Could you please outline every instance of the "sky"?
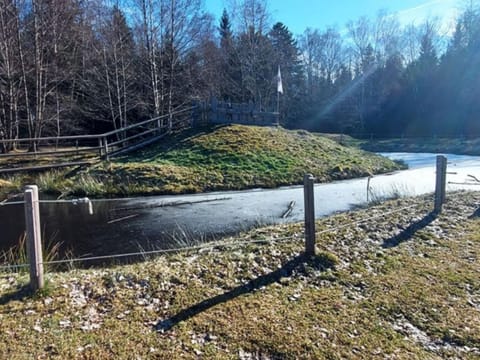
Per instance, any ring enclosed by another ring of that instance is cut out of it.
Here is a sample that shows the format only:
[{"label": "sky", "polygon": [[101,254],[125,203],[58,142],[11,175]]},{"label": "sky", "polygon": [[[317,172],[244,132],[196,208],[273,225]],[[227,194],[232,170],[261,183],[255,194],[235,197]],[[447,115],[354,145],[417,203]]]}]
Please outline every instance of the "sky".
[{"label": "sky", "polygon": [[[446,30],[453,27],[455,18],[462,6],[462,0],[269,0],[268,5],[273,22],[282,21],[294,35],[302,34],[307,27],[320,29],[324,29],[328,26],[335,26],[341,30],[349,20],[355,20],[362,16],[375,17],[379,10],[383,9],[396,14],[402,24],[420,23],[428,17],[437,16]],[[219,19],[224,7],[228,9],[228,5],[231,0],[204,0],[207,10]]]}]

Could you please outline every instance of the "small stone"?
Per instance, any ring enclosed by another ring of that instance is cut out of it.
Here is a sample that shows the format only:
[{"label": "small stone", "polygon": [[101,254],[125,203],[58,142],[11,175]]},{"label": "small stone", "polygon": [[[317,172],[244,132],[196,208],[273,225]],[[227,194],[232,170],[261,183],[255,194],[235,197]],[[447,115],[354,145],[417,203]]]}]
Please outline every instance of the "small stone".
[{"label": "small stone", "polygon": [[38,325],[34,325],[33,328],[33,330],[38,332],[41,333],[43,331],[41,327]]},{"label": "small stone", "polygon": [[205,341],[214,341],[218,339],[218,337],[210,334],[207,334],[205,337]]},{"label": "small stone", "polygon": [[59,323],[60,327],[65,328],[71,327],[71,321],[67,319],[65,320],[60,320]]},{"label": "small stone", "polygon": [[44,303],[46,306],[50,305],[53,301],[53,299],[49,297],[48,297],[44,299]]}]

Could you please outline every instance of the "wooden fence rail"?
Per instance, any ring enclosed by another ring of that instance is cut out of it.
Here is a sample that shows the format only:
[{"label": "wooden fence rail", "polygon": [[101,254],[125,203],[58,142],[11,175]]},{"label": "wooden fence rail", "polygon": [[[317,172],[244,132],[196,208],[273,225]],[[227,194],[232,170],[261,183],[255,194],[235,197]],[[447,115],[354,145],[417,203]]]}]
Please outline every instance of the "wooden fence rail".
[{"label": "wooden fence rail", "polygon": [[[52,136],[33,138],[24,138],[0,140],[0,145],[15,144],[15,150],[7,153],[0,154],[0,160],[8,161],[9,158],[16,159],[36,159],[40,156],[49,156],[60,159],[62,163],[52,163],[52,167],[68,166],[79,163],[79,157],[90,161],[100,158],[108,160],[111,156],[122,154],[149,144],[167,135],[174,131],[192,126],[192,107],[187,107],[176,111],[172,113],[146,120],[101,134],[85,135]],[[4,173],[39,169],[49,168],[47,164],[42,166],[18,167],[10,167],[0,169],[0,173]],[[65,162],[67,156],[76,157]]]},{"label": "wooden fence rail", "polygon": [[[275,112],[270,112],[257,108],[252,102],[240,104],[220,102],[213,98],[208,101],[198,101],[191,107],[185,107],[168,114],[156,117],[100,134],[56,136],[10,139],[0,139],[0,146],[7,147],[14,145],[14,150],[4,153],[0,153],[0,174],[22,171],[49,169],[48,164],[35,164],[35,166],[26,166],[24,162],[36,160],[41,156],[48,156],[60,161],[50,161],[52,167],[72,166],[101,159],[107,159],[140,148],[160,139],[174,131],[182,129],[210,124],[223,124],[232,123],[267,126],[278,125],[279,114]],[[23,165],[11,166],[7,159],[21,160]],[[8,166],[2,168],[2,164],[6,164]]]},{"label": "wooden fence rail", "polygon": [[208,101],[201,101],[197,102],[195,107],[196,111],[194,115],[195,122],[201,125],[204,124],[238,124],[264,126],[274,126],[279,124],[279,113],[274,111],[268,111],[265,109],[258,108],[253,102],[245,103],[235,103],[218,101],[217,99],[213,97]]}]

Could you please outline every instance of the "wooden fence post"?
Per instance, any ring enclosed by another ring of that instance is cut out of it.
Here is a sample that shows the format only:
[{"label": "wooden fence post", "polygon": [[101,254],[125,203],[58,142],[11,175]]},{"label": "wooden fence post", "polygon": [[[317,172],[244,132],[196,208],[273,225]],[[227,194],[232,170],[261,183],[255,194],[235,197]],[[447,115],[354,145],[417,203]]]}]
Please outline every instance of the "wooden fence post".
[{"label": "wooden fence post", "polygon": [[307,256],[311,256],[315,255],[315,218],[314,195],[314,177],[310,174],[306,174],[304,177],[304,201],[305,223],[305,253]]},{"label": "wooden fence post", "polygon": [[99,155],[101,159],[103,156],[103,143],[102,138],[100,138],[98,139],[99,145]]},{"label": "wooden fence post", "polygon": [[33,291],[36,291],[44,287],[44,280],[43,263],[41,239],[41,233],[39,207],[38,188],[36,185],[31,185],[26,187],[24,194],[25,208],[25,218],[27,242],[27,250],[30,268],[30,285]]},{"label": "wooden fence post", "polygon": [[437,155],[436,162],[436,177],[435,196],[434,213],[441,213],[443,203],[445,202],[446,182],[447,158],[441,155]]},{"label": "wooden fence post", "polygon": [[103,138],[104,152],[104,156],[107,161],[109,160],[109,150],[107,137],[106,136]]}]

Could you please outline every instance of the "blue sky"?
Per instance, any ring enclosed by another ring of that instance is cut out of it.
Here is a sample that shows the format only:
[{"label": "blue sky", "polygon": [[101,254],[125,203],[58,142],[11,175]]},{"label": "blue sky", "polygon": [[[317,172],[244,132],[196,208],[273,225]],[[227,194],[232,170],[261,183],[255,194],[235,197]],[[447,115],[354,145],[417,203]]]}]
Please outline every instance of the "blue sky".
[{"label": "blue sky", "polygon": [[[461,0],[269,0],[268,3],[273,22],[282,21],[295,34],[301,34],[307,27],[323,29],[327,26],[333,25],[340,29],[344,27],[347,21],[355,20],[361,16],[375,17],[381,8],[398,14],[400,21],[405,24],[414,22],[419,23],[429,16],[438,16],[446,28],[451,27],[454,19],[461,5]],[[231,0],[204,0],[207,10],[215,15],[218,20],[223,10]]]}]

